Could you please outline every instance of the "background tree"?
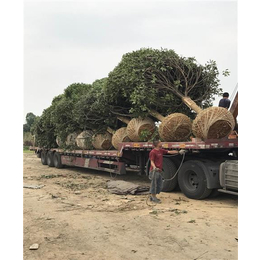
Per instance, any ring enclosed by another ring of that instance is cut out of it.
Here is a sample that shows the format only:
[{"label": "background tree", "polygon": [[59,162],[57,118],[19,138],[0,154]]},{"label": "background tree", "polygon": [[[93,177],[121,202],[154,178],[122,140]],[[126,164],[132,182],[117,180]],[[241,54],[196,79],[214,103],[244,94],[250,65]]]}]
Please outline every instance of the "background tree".
[{"label": "background tree", "polygon": [[31,112],[30,112],[26,114],[26,124],[23,124],[23,132],[30,132],[30,130],[33,124],[36,119],[36,115],[35,115]]},{"label": "background tree", "polygon": [[23,131],[24,133],[29,132],[30,132],[30,128],[27,123],[25,124],[23,124]]}]

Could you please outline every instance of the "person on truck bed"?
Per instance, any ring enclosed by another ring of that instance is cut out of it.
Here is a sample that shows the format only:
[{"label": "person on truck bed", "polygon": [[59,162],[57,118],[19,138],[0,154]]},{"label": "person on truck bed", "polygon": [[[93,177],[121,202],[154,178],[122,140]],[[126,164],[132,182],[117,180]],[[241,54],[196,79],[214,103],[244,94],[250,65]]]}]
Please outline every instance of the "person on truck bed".
[{"label": "person on truck bed", "polygon": [[224,108],[229,109],[231,101],[227,98],[229,98],[229,94],[230,93],[226,92],[224,94],[223,92],[223,97],[219,102],[219,107],[223,107]]},{"label": "person on truck bed", "polygon": [[160,140],[154,140],[153,143],[154,147],[155,148],[150,151],[149,156],[150,162],[151,160],[151,165],[149,173],[149,178],[151,181],[150,194],[151,192],[150,201],[157,203],[161,203],[160,198],[159,200],[155,195],[160,193],[162,189],[163,182],[161,174],[163,167],[163,155],[166,154],[179,154],[177,153],[184,154],[182,153],[186,151],[181,150],[180,152],[176,150],[169,151],[164,149],[162,149],[162,145]]}]

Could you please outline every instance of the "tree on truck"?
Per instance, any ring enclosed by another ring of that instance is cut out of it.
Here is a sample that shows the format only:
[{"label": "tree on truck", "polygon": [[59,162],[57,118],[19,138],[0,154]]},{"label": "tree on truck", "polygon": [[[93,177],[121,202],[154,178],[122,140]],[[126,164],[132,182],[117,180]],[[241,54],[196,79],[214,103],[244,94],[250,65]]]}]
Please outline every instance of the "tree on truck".
[{"label": "tree on truck", "polygon": [[[181,189],[185,195],[192,198],[201,199],[206,197],[215,189],[221,188],[219,178],[219,167],[226,159],[237,160],[237,139],[227,139],[236,124],[231,112],[223,108],[212,107],[213,95],[221,93],[218,77],[219,73],[215,62],[211,61],[202,66],[193,58],[181,57],[172,50],[141,49],[124,55],[120,63],[109,73],[108,78],[96,81],[92,84],[71,84],[62,94],[54,99],[50,107],[46,109],[34,126],[36,138],[38,145],[37,153],[41,155],[42,163],[59,168],[65,165],[70,165],[105,170],[121,174],[126,173],[126,168],[137,164],[142,174],[145,172],[145,164],[149,168],[148,154],[152,147],[151,141],[157,138],[162,139],[164,148],[171,150],[185,148],[188,152],[183,161],[179,156],[173,157],[165,157],[163,163],[164,184],[163,191],[175,190],[178,182]],[[159,127],[154,123],[160,121]]]}]

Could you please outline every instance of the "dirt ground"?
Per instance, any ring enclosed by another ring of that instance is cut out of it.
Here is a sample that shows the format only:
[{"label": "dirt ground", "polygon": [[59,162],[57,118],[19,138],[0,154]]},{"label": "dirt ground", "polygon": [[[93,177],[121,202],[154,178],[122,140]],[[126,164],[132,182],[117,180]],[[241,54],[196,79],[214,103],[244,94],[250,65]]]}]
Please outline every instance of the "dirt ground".
[{"label": "dirt ground", "polygon": [[[113,178],[149,185],[148,180],[132,172],[124,176],[110,176],[109,173],[93,171],[77,168],[69,168],[57,169],[42,165],[40,159],[30,153],[24,154],[24,176],[23,182],[28,185],[41,184],[46,185],[40,189],[32,189],[24,188],[24,260],[48,259],[77,260],[85,259],[106,260],[126,260],[135,259],[164,260],[195,259],[228,260],[237,259],[238,237],[238,226],[237,197],[230,195],[222,194],[217,197],[200,201],[188,199],[180,192],[161,193],[159,197],[163,200],[161,205],[147,206],[146,201],[147,195],[118,195],[110,194],[106,187],[107,181]],[[39,244],[38,250],[29,250],[30,246],[35,243]]]}]

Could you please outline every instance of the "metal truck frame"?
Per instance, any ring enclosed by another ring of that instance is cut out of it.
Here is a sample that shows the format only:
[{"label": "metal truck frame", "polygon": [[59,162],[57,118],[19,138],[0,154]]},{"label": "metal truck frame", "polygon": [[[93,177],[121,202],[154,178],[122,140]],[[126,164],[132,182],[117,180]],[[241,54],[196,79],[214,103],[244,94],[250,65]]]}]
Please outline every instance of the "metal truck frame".
[{"label": "metal truck frame", "polygon": [[[194,199],[204,199],[217,190],[233,194],[237,194],[238,190],[237,183],[237,169],[234,165],[237,161],[238,139],[206,140],[202,141],[195,138],[189,142],[163,142],[162,144],[164,149],[170,150],[177,149],[175,150],[186,149],[185,159],[180,155],[165,155],[163,162],[163,191],[172,191],[179,185],[182,192],[188,197]],[[64,166],[73,166],[98,170],[105,171],[116,174],[126,174],[128,167],[134,167],[139,170],[139,174],[144,175],[148,175],[150,166],[149,153],[153,147],[152,143],[148,142],[126,142],[120,144],[118,150],[66,150],[57,148],[47,149],[36,147],[30,147],[30,150],[34,150],[37,155],[41,160],[42,164],[51,167],[61,168]],[[225,176],[233,178],[230,183]],[[230,174],[230,166],[234,172]],[[178,169],[178,174],[172,179],[175,174]]]}]

